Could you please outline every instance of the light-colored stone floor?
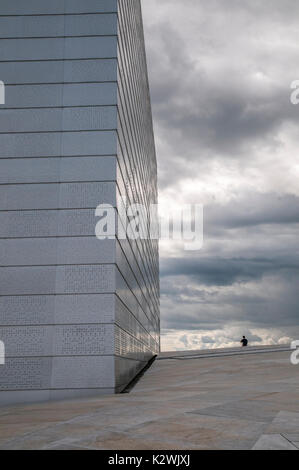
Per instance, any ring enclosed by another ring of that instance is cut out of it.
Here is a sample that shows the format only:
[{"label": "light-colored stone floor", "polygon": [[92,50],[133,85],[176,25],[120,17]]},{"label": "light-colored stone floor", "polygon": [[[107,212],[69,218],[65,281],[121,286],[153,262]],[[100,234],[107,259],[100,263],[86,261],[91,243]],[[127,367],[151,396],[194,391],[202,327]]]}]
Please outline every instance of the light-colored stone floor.
[{"label": "light-colored stone floor", "polygon": [[290,352],[281,347],[275,353],[262,348],[261,353],[248,347],[246,354],[240,355],[238,349],[228,357],[206,352],[207,357],[194,358],[175,353],[176,359],[172,358],[170,353],[162,354],[129,394],[99,397],[69,401],[0,408],[0,449],[130,449],[134,450],[145,449],[282,449],[297,450],[299,446],[299,367],[290,364]]}]

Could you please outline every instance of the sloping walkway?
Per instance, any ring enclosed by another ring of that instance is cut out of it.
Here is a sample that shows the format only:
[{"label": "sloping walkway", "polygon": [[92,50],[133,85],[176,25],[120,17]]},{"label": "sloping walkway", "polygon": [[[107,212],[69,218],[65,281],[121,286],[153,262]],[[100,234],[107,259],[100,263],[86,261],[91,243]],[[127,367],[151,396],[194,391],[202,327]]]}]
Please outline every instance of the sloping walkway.
[{"label": "sloping walkway", "polygon": [[0,449],[6,449],[159,449],[282,449],[297,450],[299,446],[299,367],[290,364],[290,352],[287,346],[279,347],[249,348],[245,351],[239,349],[176,353],[163,353],[129,394],[91,398],[71,401],[0,408]]}]

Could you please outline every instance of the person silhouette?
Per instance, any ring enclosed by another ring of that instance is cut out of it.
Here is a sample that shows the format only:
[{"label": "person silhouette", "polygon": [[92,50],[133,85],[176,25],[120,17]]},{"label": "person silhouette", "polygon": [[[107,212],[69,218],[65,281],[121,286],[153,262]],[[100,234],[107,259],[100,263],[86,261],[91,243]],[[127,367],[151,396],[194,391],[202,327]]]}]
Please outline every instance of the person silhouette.
[{"label": "person silhouette", "polygon": [[242,339],[240,342],[242,345],[242,347],[246,347],[248,345],[248,341],[244,335]]}]

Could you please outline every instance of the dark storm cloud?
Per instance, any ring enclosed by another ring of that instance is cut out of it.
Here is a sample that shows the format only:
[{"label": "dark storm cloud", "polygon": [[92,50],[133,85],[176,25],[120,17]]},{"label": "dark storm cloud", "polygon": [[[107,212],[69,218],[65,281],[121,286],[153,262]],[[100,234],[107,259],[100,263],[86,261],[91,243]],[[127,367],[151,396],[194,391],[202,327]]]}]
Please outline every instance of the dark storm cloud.
[{"label": "dark storm cloud", "polygon": [[[184,36],[185,32],[170,22],[161,21],[150,28],[150,35],[156,39],[149,41],[149,60],[151,75],[151,84],[154,115],[159,134],[174,152],[169,156],[173,165],[176,158],[200,159],[221,152],[223,156],[247,157],[249,148],[255,145],[261,140],[274,147],[278,144],[276,140],[278,131],[287,121],[299,123],[299,113],[295,106],[290,106],[290,80],[296,78],[294,74],[288,79],[278,77],[276,68],[272,68],[271,64],[281,60],[280,51],[267,48],[267,38],[260,37],[261,44],[266,43],[264,50],[243,37],[242,30],[237,38],[229,30],[229,18],[226,7],[220,2],[213,2],[219,7],[215,13],[216,17],[226,18],[227,34],[223,41],[231,44],[222,51],[232,56],[221,57],[214,39],[209,31],[209,25],[204,25],[204,35],[198,30],[197,41],[202,42],[203,55],[214,61],[217,67],[211,67],[197,55],[197,50]],[[255,9],[250,6],[249,11],[256,14],[257,32],[260,36],[263,22],[258,16],[260,10],[269,16],[274,9],[259,8]],[[250,48],[256,51],[256,63],[248,64],[244,59],[248,53],[248,62],[253,60],[248,52]],[[288,55],[287,49],[281,52],[289,56],[290,62],[295,61],[294,52],[291,47]],[[284,16],[276,11],[277,21],[284,22]],[[177,1],[169,2],[169,8],[176,8]],[[237,64],[239,55],[243,59]],[[197,9],[195,4],[194,9],[195,16]]]},{"label": "dark storm cloud", "polygon": [[272,273],[281,273],[286,275],[293,274],[293,271],[299,273],[299,260],[291,256],[288,258],[279,258],[275,259],[271,258],[235,258],[226,259],[214,257],[206,258],[201,257],[197,260],[184,258],[171,259],[162,261],[161,266],[161,277],[166,277],[182,275],[187,276],[201,285],[228,286],[237,283],[243,283],[248,281],[261,279],[264,275]]},{"label": "dark storm cloud", "polygon": [[[299,122],[299,113],[295,107],[290,106],[289,99],[289,83],[283,83],[282,86],[268,84],[264,85],[267,92],[264,96],[259,96],[258,81],[254,82],[250,76],[243,72],[228,68],[218,72],[220,76],[216,77],[193,62],[193,58],[188,56],[187,46],[181,37],[173,30],[173,26],[163,24],[163,44],[166,52],[160,56],[155,50],[152,67],[159,70],[157,81],[152,87],[152,95],[154,107],[154,115],[161,128],[164,138],[169,139],[169,144],[184,154],[186,149],[186,143],[189,152],[188,157],[197,159],[215,152],[222,151],[223,155],[236,156],[246,153],[248,146],[260,139],[268,139],[273,144],[272,140],[281,126],[288,120]],[[158,30],[156,25],[154,33]]]},{"label": "dark storm cloud", "polygon": [[[287,225],[299,224],[299,197],[287,194],[281,195],[274,193],[261,194],[259,193],[245,193],[236,198],[228,203],[221,206],[216,204],[210,204],[205,207],[205,231],[210,234],[219,229],[222,230],[239,228],[254,227],[262,225]],[[294,226],[294,230],[297,233],[298,228]]]},{"label": "dark storm cloud", "polygon": [[[160,182],[160,201],[204,202],[204,246],[201,252],[189,253],[179,248],[162,249],[161,270],[161,290],[162,324],[166,339],[176,330],[179,347],[229,344],[242,330],[251,335],[251,340],[276,342],[286,337],[299,336],[298,294],[299,272],[298,241],[299,214],[298,161],[298,142],[299,106],[290,105],[290,83],[298,78],[299,3],[292,0],[226,0],[162,0],[145,0],[144,5],[144,18]],[[188,332],[202,330],[201,338],[189,339]],[[253,332],[255,328],[264,328],[269,333]],[[218,340],[219,331],[227,332]]]},{"label": "dark storm cloud", "polygon": [[[181,276],[174,279],[162,280],[162,303],[164,307],[164,314],[162,318],[162,326],[169,329],[180,330],[199,330],[211,331],[221,328],[240,325],[253,326],[263,328],[272,328],[276,326],[283,328],[298,328],[298,309],[297,288],[299,280],[299,274],[297,271],[290,280],[275,276],[265,278],[260,287],[255,289],[254,294],[246,293],[246,289],[242,290],[232,289],[227,293],[217,289],[208,290],[199,289],[194,282],[190,288],[190,279],[186,276]],[[163,287],[170,283],[172,284],[172,291],[169,286],[165,295]],[[170,304],[166,300],[171,295],[175,301]],[[272,294],[272,302],[269,302],[267,291]],[[185,291],[188,284],[189,290]]]}]

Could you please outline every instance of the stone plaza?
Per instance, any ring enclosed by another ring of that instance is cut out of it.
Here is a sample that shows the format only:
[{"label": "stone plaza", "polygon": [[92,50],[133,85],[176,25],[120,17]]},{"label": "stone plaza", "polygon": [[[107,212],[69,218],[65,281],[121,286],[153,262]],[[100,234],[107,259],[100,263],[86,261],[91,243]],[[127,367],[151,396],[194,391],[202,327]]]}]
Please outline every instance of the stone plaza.
[{"label": "stone plaza", "polygon": [[146,449],[177,450],[185,449],[214,450],[228,449],[243,450],[252,449],[297,450],[299,446],[299,380],[298,367],[290,364],[290,351],[288,346],[250,347],[244,352],[240,348],[231,350],[218,350],[182,353],[162,353],[129,394],[114,395],[52,403],[0,408],[0,449],[71,449],[142,450]]}]

